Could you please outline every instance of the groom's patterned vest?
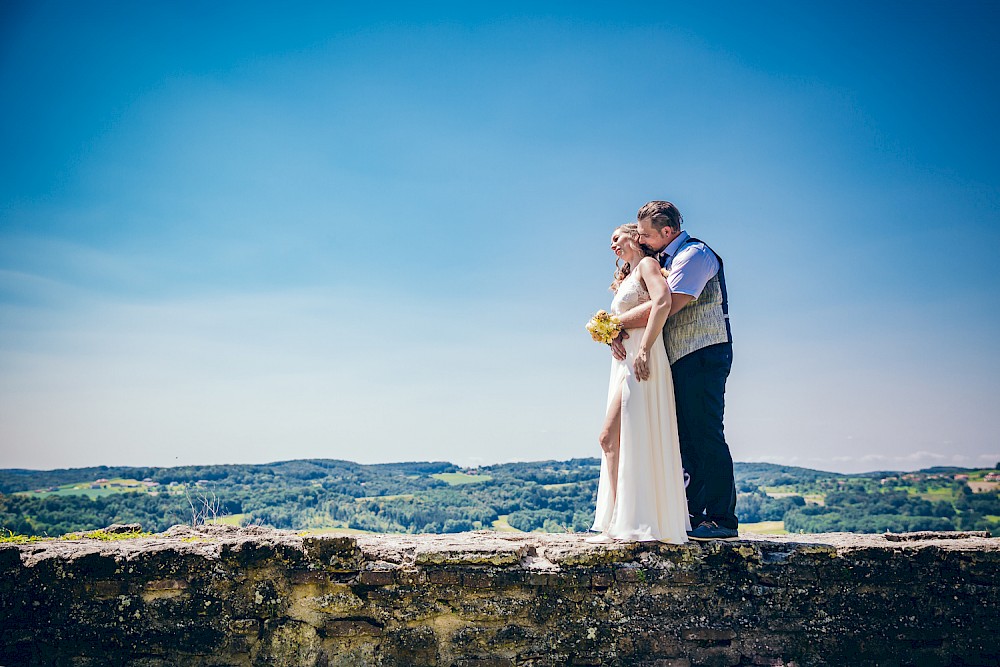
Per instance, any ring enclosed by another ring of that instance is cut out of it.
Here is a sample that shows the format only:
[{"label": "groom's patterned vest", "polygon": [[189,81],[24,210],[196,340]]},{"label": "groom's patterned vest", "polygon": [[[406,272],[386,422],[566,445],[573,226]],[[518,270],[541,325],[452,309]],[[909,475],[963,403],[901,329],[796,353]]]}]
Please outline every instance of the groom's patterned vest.
[{"label": "groom's patterned vest", "polygon": [[719,271],[707,283],[699,297],[689,302],[684,308],[668,318],[663,330],[664,343],[671,364],[691,353],[714,344],[732,342],[732,338],[729,323],[727,292],[722,258],[703,242],[692,237],[687,240],[667,262],[667,268],[672,259],[684,248],[694,243],[701,243],[715,255],[719,263]]}]

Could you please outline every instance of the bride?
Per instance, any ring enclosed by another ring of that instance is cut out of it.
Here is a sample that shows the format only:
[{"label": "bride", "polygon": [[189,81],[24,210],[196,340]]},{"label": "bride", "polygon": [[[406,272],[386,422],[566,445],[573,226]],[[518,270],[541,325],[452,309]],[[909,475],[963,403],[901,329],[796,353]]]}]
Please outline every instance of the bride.
[{"label": "bride", "polygon": [[601,534],[587,538],[587,542],[606,543],[616,541],[658,541],[679,544],[687,542],[687,532],[690,528],[679,447],[671,372],[662,340],[662,330],[670,309],[671,295],[658,263],[639,246],[637,224],[626,224],[616,229],[611,236],[611,248],[623,264],[616,272],[611,288],[615,293],[611,308],[611,315],[618,315],[651,299],[653,306],[645,328],[626,330],[630,334],[623,342],[628,355],[624,361],[612,360],[606,419],[601,430],[600,443],[603,451],[595,520],[591,529]]}]

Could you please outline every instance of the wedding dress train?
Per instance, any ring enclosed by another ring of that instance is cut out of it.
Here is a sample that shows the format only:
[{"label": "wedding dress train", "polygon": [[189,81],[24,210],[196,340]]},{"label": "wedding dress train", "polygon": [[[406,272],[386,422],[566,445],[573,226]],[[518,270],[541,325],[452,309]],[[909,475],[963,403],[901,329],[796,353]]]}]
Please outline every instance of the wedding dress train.
[{"label": "wedding dress train", "polygon": [[[613,491],[606,453],[602,455],[595,519],[592,529],[609,538],[627,541],[658,541],[678,544],[685,543],[690,527],[679,446],[671,372],[661,337],[656,340],[649,355],[650,379],[640,382],[636,380],[632,366],[643,336],[643,328],[628,330],[629,337],[623,342],[628,355],[624,361],[612,360],[608,399],[609,411],[621,387],[621,432],[617,484]],[[611,314],[620,314],[650,299],[649,295],[636,272],[626,277],[619,287],[611,306]],[[590,541],[602,541],[599,537]]]}]

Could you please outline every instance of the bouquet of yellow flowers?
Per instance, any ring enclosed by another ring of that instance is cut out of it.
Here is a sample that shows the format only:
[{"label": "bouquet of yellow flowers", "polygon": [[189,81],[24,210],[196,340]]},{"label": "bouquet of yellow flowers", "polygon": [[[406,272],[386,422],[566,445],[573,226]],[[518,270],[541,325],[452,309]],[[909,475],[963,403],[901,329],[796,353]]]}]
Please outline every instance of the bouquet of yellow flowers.
[{"label": "bouquet of yellow flowers", "polygon": [[622,331],[622,323],[618,317],[610,314],[603,310],[599,310],[591,319],[586,326],[594,341],[602,343],[609,344]]}]

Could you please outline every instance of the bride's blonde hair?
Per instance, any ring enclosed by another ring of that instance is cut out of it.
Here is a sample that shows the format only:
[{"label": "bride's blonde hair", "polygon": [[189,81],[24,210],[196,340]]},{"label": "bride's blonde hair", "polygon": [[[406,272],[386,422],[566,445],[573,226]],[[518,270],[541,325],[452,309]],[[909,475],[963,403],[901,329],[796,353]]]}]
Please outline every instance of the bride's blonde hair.
[{"label": "bride's blonde hair", "polygon": [[[644,254],[644,256],[653,256],[655,253],[639,243],[638,227],[637,223],[627,223],[616,228],[612,233],[612,237],[620,233],[627,235],[633,240]],[[616,269],[614,275],[614,279],[610,287],[611,292],[616,292],[623,280],[632,272],[633,268],[627,261],[621,266],[621,258],[616,258]]]}]

